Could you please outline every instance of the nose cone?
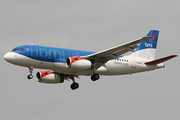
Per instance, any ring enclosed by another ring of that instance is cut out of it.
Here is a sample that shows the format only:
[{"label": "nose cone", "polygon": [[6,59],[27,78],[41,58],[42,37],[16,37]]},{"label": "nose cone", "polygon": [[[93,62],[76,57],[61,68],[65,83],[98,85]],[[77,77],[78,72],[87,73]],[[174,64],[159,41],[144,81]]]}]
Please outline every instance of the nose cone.
[{"label": "nose cone", "polygon": [[13,64],[17,64],[19,61],[19,59],[17,58],[19,58],[17,53],[13,52],[9,52],[4,55],[4,59],[8,62]]},{"label": "nose cone", "polygon": [[24,58],[23,57],[23,56],[15,52],[9,52],[4,55],[4,59],[8,62],[15,65],[21,65],[19,66],[23,65]]},{"label": "nose cone", "polygon": [[12,52],[9,52],[4,55],[4,59],[8,62],[12,62],[11,61],[13,57]]}]

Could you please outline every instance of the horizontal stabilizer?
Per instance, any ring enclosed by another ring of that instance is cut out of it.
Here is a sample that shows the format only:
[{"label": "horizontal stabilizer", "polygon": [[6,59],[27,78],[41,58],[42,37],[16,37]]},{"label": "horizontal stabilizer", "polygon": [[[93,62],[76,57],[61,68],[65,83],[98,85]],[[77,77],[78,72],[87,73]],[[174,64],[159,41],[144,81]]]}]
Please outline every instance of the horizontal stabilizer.
[{"label": "horizontal stabilizer", "polygon": [[146,62],[143,64],[150,65],[156,65],[160,63],[164,62],[175,57],[177,57],[177,55],[173,55],[159,59],[148,62]]}]

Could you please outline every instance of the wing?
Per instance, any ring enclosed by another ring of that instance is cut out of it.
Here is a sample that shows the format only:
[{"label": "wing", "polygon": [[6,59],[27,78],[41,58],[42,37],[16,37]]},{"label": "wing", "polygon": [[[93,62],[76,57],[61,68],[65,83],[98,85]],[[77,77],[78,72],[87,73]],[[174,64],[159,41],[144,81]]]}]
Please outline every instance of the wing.
[{"label": "wing", "polygon": [[108,49],[102,51],[86,56],[86,58],[90,59],[94,59],[96,61],[95,68],[96,69],[97,69],[109,60],[113,59],[115,59],[113,58],[118,59],[118,55],[119,56],[126,53],[130,51],[133,51],[134,53],[134,49],[138,47],[138,44],[151,38],[152,37],[142,37],[142,38],[135,40],[132,41],[118,46]]},{"label": "wing", "polygon": [[134,53],[134,49],[138,47],[138,44],[151,38],[152,37],[145,37],[138,39],[127,43],[122,45],[117,46],[109,49],[98,52],[87,56],[87,58],[98,59],[100,59],[104,57],[108,60],[115,58],[116,58],[121,55],[130,51],[133,51]]}]

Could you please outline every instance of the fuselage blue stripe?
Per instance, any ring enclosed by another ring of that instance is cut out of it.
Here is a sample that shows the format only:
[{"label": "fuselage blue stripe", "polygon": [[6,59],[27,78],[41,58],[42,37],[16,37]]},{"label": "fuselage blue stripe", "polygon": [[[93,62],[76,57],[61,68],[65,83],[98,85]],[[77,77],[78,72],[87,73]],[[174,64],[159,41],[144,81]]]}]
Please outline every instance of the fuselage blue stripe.
[{"label": "fuselage blue stripe", "polygon": [[[76,56],[85,56],[95,53],[95,52],[86,51],[76,50],[61,48],[50,47],[34,45],[23,45],[25,46],[21,46],[14,48],[12,52],[16,52],[17,53],[25,56],[29,58],[42,61],[51,62],[65,62],[66,60],[66,58]],[[119,56],[118,58],[122,57],[123,56]],[[22,50],[23,48],[23,52]]]},{"label": "fuselage blue stripe", "polygon": [[50,47],[34,45],[23,45],[25,46],[21,46],[14,48],[16,49],[21,48],[25,49],[24,50],[24,51],[19,50],[13,51],[11,52],[15,52],[30,58],[32,59],[44,61],[51,62],[65,62],[66,60],[66,58],[74,56],[84,56],[95,53],[95,52],[84,51],[78,50],[67,49],[61,48]]}]

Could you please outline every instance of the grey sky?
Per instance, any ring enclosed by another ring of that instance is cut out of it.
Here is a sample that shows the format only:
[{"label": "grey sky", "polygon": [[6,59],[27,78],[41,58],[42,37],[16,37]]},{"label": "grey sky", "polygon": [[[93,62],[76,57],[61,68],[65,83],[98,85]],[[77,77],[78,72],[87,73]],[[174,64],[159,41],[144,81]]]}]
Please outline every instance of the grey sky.
[{"label": "grey sky", "polygon": [[[0,115],[2,120],[7,120],[11,119],[16,120],[35,120],[40,119],[47,120],[51,119],[70,120],[74,119],[81,120],[111,120],[121,119],[124,120],[159,120],[180,119],[180,100],[179,57],[167,62],[165,69],[163,69],[131,75],[119,76],[102,76],[99,81],[92,82],[89,77],[81,77],[77,81],[80,85],[79,89],[72,91],[70,88],[71,81],[66,81],[62,84],[51,85],[38,83],[35,79],[27,81],[26,77],[29,73],[28,69],[7,63],[3,58],[5,53],[12,50],[16,46],[29,44],[33,43],[39,45],[85,50],[94,51],[98,51],[119,45],[144,36],[148,33],[150,29],[155,29],[160,30],[158,49],[156,53],[156,58],[164,57],[173,54],[179,54],[179,41],[180,1],[174,0],[153,0],[149,1],[141,0],[98,0],[94,1],[72,0],[67,1],[63,0],[13,0],[0,0],[0,31],[1,49],[0,53],[1,57],[1,66],[0,103]],[[39,69],[34,70],[34,76]]]}]

